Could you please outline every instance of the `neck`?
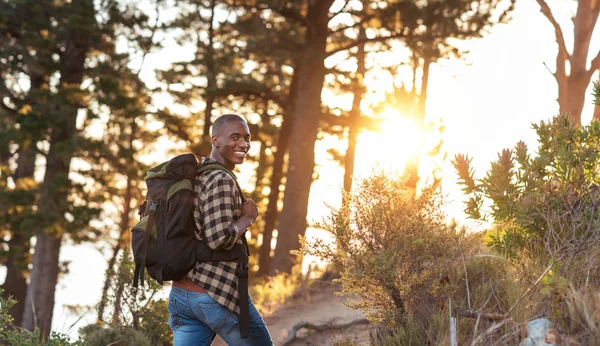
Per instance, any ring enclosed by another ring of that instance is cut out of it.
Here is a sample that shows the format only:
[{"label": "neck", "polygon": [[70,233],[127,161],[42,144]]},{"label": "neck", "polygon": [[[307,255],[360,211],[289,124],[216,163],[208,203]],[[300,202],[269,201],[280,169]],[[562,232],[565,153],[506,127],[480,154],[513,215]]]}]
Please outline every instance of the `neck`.
[{"label": "neck", "polygon": [[218,151],[213,149],[214,150],[211,150],[210,158],[224,165],[229,169],[233,171],[233,170],[235,167],[235,165],[229,164],[226,163],[224,158],[223,157]]}]

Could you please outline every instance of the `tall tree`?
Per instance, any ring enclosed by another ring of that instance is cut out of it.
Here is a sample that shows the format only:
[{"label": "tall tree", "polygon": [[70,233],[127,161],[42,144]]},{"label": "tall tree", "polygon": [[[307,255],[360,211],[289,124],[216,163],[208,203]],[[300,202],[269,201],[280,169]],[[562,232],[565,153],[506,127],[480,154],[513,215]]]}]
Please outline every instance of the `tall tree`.
[{"label": "tall tree", "polygon": [[280,228],[285,227],[285,237],[281,231],[278,238],[271,268],[272,274],[278,271],[290,273],[294,263],[289,251],[299,248],[299,235],[304,235],[307,223],[308,199],[313,178],[314,162],[314,149],[317,136],[321,111],[321,93],[326,72],[324,61],[328,55],[327,48],[327,40],[329,33],[328,23],[330,19],[329,10],[334,0],[322,0],[320,1],[307,1],[302,9],[292,5],[281,9],[284,15],[298,18],[305,26],[303,45],[297,52],[298,60],[297,69],[302,72],[298,77],[298,90],[295,96],[294,107],[294,122],[290,138],[289,159],[283,203],[283,208],[279,217]]},{"label": "tall tree", "polygon": [[[600,69],[600,49],[594,56],[590,49],[591,40],[600,12],[600,2],[596,0],[578,0],[576,13],[572,19],[574,27],[573,36],[573,46],[570,52],[567,47],[564,33],[546,0],[537,0],[541,11],[553,27],[558,48],[554,75],[558,88],[558,101],[561,114],[568,114],[572,122],[577,126],[581,125],[581,117],[585,101],[586,93],[594,73]],[[594,119],[600,120],[600,112],[597,105],[594,114]],[[590,52],[593,57],[590,62]]]},{"label": "tall tree", "polygon": [[[352,109],[351,107],[348,122],[348,143],[346,152],[344,158],[344,171],[343,188],[346,193],[350,193],[352,187],[354,171],[355,155],[358,136],[360,131],[359,120],[361,113],[361,102],[365,94],[366,88],[364,83],[364,79],[366,74],[366,58],[365,43],[362,43],[357,46],[356,61],[357,65],[356,72],[356,80],[354,84]],[[365,25],[361,25],[359,30],[358,39],[363,41],[367,38]]]},{"label": "tall tree", "polygon": [[[4,120],[0,126],[0,156],[5,164],[2,168],[2,180],[0,192],[0,198],[7,211],[0,219],[0,231],[8,250],[0,255],[0,260],[6,267],[6,276],[3,286],[5,296],[10,295],[18,301],[10,310],[16,325],[20,325],[27,286],[26,279],[30,257],[30,238],[34,229],[35,202],[39,192],[39,185],[34,179],[35,161],[38,150],[37,144],[47,133],[47,125],[44,117],[49,91],[49,79],[56,66],[46,45],[53,40],[47,35],[51,27],[50,18],[40,11],[36,11],[37,5],[29,1],[8,3],[0,9],[0,73],[2,81],[0,85],[0,114]],[[9,168],[6,160],[9,156],[14,162],[14,168]],[[11,187],[8,180],[12,181]]]},{"label": "tall tree", "polygon": [[[339,11],[332,12],[333,1],[294,1],[279,6],[270,4],[270,10],[280,14],[284,18],[298,22],[303,26],[301,41],[294,53],[299,63],[298,67],[303,73],[299,77],[298,92],[295,97],[294,124],[290,141],[289,163],[283,207],[280,215],[279,224],[286,228],[285,236],[278,237],[273,263],[277,263],[271,271],[290,272],[294,264],[294,259],[289,252],[299,247],[299,236],[304,235],[306,228],[307,207],[314,166],[314,151],[321,115],[321,93],[326,72],[324,65],[325,58],[368,42],[383,42],[398,38],[407,39],[425,34],[420,8],[432,4],[443,4],[447,2],[433,2],[429,3],[396,1],[362,1],[363,11],[354,11],[350,5],[352,1],[345,2]],[[494,0],[482,0],[476,3],[468,2],[469,6],[462,14],[458,9],[446,14],[458,17],[454,25],[465,29],[480,22],[487,22],[500,1]],[[352,17],[353,22],[334,30],[330,28],[330,20],[343,13]],[[370,23],[375,34],[363,39],[354,38],[358,27],[366,22]],[[439,5],[438,12],[444,9],[443,5]]]},{"label": "tall tree", "polygon": [[37,206],[43,222],[42,232],[37,235],[32,269],[25,304],[23,326],[31,331],[38,326],[44,335],[48,335],[51,327],[54,304],[54,290],[58,279],[59,269],[59,254],[66,221],[64,216],[68,209],[67,198],[71,185],[68,175],[77,137],[77,117],[79,109],[85,104],[80,86],[84,78],[85,62],[87,55],[98,39],[94,5],[92,0],[65,3],[55,9],[62,12],[57,18],[60,30],[57,34],[60,80],[57,94],[53,103],[54,111],[49,137],[50,147],[46,157],[46,169],[39,199]]}]

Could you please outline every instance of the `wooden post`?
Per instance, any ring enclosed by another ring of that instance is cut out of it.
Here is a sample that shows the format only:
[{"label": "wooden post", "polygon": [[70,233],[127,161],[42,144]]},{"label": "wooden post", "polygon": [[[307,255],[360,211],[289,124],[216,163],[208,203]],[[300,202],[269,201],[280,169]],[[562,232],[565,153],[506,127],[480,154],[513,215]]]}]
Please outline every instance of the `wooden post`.
[{"label": "wooden post", "polygon": [[457,324],[456,317],[452,317],[452,310],[451,299],[449,299],[449,306],[450,326],[450,346],[458,346],[457,339]]}]

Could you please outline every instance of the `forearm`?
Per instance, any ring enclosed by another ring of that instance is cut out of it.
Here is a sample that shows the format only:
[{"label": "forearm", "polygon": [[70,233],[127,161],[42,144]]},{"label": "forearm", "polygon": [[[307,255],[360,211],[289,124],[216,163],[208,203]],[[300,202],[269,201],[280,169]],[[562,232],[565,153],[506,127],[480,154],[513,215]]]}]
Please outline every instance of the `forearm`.
[{"label": "forearm", "polygon": [[243,231],[250,227],[254,222],[255,220],[250,217],[246,216],[242,216],[232,224],[239,230],[239,233],[243,233]]},{"label": "forearm", "polygon": [[251,226],[254,220],[251,217],[243,216],[231,224],[230,228],[232,230],[225,239],[222,239],[220,248],[225,249],[231,249],[235,244],[240,237],[243,236],[244,232],[247,228]]}]

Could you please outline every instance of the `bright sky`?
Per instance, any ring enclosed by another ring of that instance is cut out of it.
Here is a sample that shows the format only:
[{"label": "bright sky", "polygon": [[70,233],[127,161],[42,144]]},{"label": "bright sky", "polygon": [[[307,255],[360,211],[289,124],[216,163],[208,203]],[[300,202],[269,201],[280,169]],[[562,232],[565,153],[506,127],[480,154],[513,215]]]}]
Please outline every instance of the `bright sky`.
[{"label": "bright sky", "polygon": [[[551,118],[558,112],[556,83],[544,63],[553,69],[556,49],[552,27],[541,13],[535,0],[519,0],[512,20],[509,24],[493,28],[485,38],[468,43],[470,54],[462,61],[442,61],[432,66],[427,107],[429,120],[441,118],[446,129],[443,138],[450,158],[457,153],[469,153],[473,160],[478,176],[482,176],[499,151],[506,147],[513,147],[520,139],[535,147],[535,136],[530,123]],[[70,273],[61,278],[58,285],[53,330],[74,335],[79,327],[95,321],[95,312],[90,312],[70,328],[78,317],[72,317],[63,309],[63,304],[95,305],[99,300],[106,264],[106,258],[91,245],[77,246],[64,246],[61,255],[61,260],[71,260]],[[410,127],[399,120],[400,127],[381,134],[361,133],[357,150],[356,176],[366,176],[376,164],[387,169],[402,169],[405,153],[411,150],[412,139]],[[331,165],[326,151],[331,144],[343,150],[346,145],[329,139],[316,144],[316,163],[320,168],[320,179],[313,184],[309,207],[309,221],[318,221],[328,212],[325,203],[333,205],[339,204],[343,175],[342,168]],[[449,211],[459,218],[463,208],[453,169],[448,162],[444,168],[444,186],[452,202]],[[171,47],[147,58],[142,75],[151,79],[153,69],[176,57],[186,56],[185,48]],[[564,1],[557,0],[549,2],[570,39],[569,24],[570,10],[563,5]],[[583,123],[587,123],[592,116],[591,95],[586,102]],[[600,40],[596,31],[592,52],[599,50]],[[241,173],[242,182],[252,174],[245,168]]]}]

